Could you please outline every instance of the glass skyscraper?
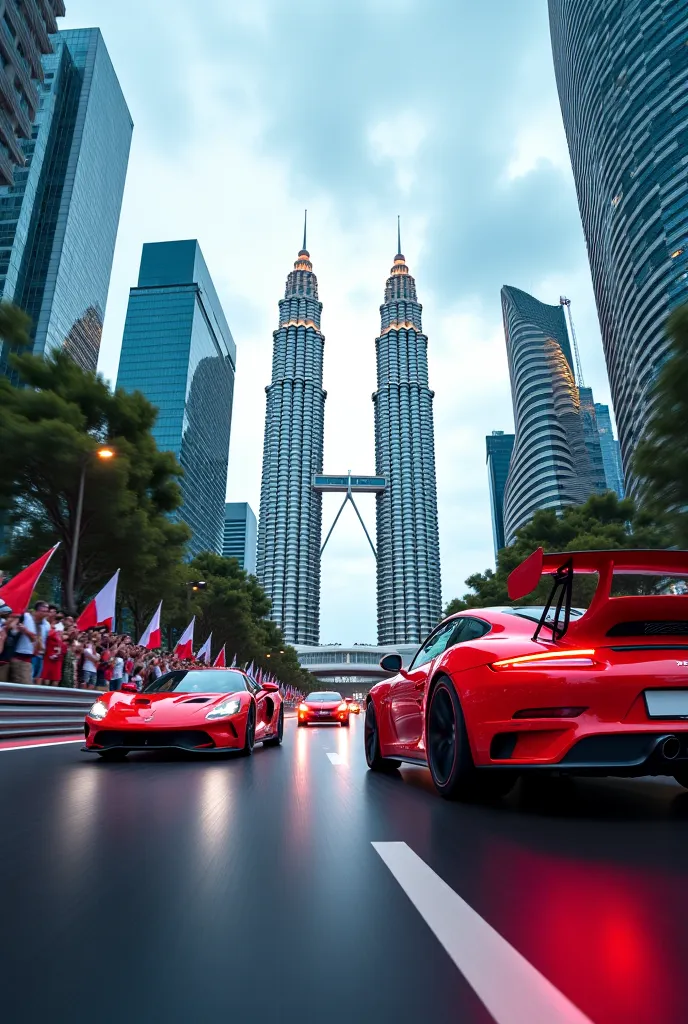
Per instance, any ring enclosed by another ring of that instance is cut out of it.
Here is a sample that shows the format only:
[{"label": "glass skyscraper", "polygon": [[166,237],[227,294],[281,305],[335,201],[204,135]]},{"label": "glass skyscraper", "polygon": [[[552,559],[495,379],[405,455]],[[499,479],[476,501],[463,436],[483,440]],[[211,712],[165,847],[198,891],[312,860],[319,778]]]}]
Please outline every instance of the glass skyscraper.
[{"label": "glass skyscraper", "polygon": [[255,575],[256,567],[257,523],[255,515],[248,503],[226,503],[222,555],[227,558],[235,558],[246,572],[251,575]]},{"label": "glass skyscraper", "polygon": [[174,452],[185,472],[181,483],[183,504],[178,514],[193,530],[188,552],[193,556],[205,550],[221,554],[223,545],[226,485],[236,359],[236,348],[199,245],[195,240],[144,244],[138,282],[130,294],[116,385],[128,391],[141,391],[160,412],[153,431],[159,450]]},{"label": "glass skyscraper", "polygon": [[688,0],[549,0],[550,25],[557,82],[587,245],[624,465],[627,469],[634,450],[647,427],[651,387],[670,348],[664,326],[673,307],[688,300],[688,94]]},{"label": "glass skyscraper", "polygon": [[0,297],[26,309],[34,323],[34,353],[40,354],[63,345],[84,369],[96,370],[133,128],[132,120],[99,29],[64,31],[52,37],[53,52],[43,58],[44,80],[39,108],[29,139],[23,145],[26,166],[15,172],[13,185],[0,189]]},{"label": "glass skyscraper", "polygon": [[603,493],[608,489],[596,413],[596,409],[592,389],[581,385],[579,389],[580,408],[583,425],[585,443],[590,466],[592,493]]},{"label": "glass skyscraper", "polygon": [[503,287],[501,295],[515,424],[515,440],[504,500],[504,527],[506,545],[513,543],[517,529],[528,522],[539,509],[551,509],[558,512],[570,505],[583,503],[595,489],[593,473],[587,447],[579,392],[574,377],[572,356],[564,311],[561,305],[549,306],[514,287]]},{"label": "glass skyscraper", "polygon": [[614,437],[609,408],[606,404],[595,403],[596,418],[607,488],[616,492],[621,499],[625,496],[625,491],[619,446],[619,442]]},{"label": "glass skyscraper", "polygon": [[377,552],[378,644],[385,645],[421,642],[441,618],[441,589],[433,418],[433,393],[428,384],[427,338],[422,329],[422,306],[417,299],[416,285],[403,257],[399,238],[398,251],[386,285],[384,302],[381,306],[381,332],[376,341],[377,367],[377,390],[373,396],[375,421],[376,473],[387,480],[387,490],[377,496]]},{"label": "glass skyscraper", "polygon": [[504,494],[510,466],[515,439],[515,434],[506,434],[502,431],[493,431],[491,435],[486,437],[486,450],[492,524],[495,559],[500,550],[505,546],[504,521]]},{"label": "glass skyscraper", "polygon": [[37,85],[45,79],[40,55],[51,53],[51,41],[48,34],[57,32],[57,18],[66,15],[63,0],[30,0],[24,3],[4,2],[0,8],[0,185],[13,185],[14,166],[24,166],[25,154],[18,140],[30,138],[32,122],[39,107],[39,93]]},{"label": "glass skyscraper", "polygon": [[273,334],[272,381],[266,388],[267,399],[257,553],[257,576],[272,603],[271,616],[281,628],[288,643],[318,644],[319,629],[322,496],[312,488],[313,475],[322,473],[325,393],[322,386],[324,342],[321,326],[322,303],[318,300],[318,284],[306,245],[305,229],[303,247],[287,279],[284,299],[279,301],[279,326]]}]

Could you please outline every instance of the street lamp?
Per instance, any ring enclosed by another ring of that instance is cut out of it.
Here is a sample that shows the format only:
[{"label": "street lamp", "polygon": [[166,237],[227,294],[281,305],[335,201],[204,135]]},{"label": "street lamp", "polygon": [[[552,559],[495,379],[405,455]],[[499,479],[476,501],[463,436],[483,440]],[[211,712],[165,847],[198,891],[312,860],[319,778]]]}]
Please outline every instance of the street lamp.
[{"label": "street lamp", "polygon": [[75,613],[74,588],[81,527],[86,473],[90,457],[93,453],[101,460],[106,461],[114,458],[116,454],[115,449],[102,445],[93,451],[86,453],[83,458],[80,477],[74,528],[73,534],[69,570],[66,591],[67,602],[70,612]]},{"label": "street lamp", "polygon": [[185,583],[185,587],[187,588],[187,612],[190,608],[191,592],[195,593],[207,589],[207,582],[203,580],[196,581],[190,581]]}]

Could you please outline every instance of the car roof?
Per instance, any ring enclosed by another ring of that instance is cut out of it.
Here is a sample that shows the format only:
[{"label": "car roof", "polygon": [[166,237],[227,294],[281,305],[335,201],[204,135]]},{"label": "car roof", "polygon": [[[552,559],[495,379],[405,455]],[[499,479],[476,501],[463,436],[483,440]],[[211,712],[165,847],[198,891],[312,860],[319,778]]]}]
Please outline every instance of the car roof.
[{"label": "car roof", "polygon": [[[539,622],[545,609],[545,605],[539,606],[491,606],[483,608],[466,609],[449,617],[445,621],[466,617],[478,618],[488,622],[501,625],[507,628],[516,627],[519,633],[518,624],[528,625]],[[580,619],[585,613],[587,609],[581,608],[571,608],[571,617],[575,620]],[[553,621],[555,609],[551,609],[547,621]]]}]

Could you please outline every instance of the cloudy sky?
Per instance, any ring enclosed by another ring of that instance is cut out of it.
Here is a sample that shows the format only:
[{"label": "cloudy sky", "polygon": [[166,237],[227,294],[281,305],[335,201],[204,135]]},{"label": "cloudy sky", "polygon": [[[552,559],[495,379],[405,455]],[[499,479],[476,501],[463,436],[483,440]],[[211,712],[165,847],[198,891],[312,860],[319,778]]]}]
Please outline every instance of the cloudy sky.
[{"label": "cloudy sky", "polygon": [[[431,385],[435,390],[435,426],[444,600],[465,592],[464,578],[493,564],[484,436],[494,429],[514,429],[499,297],[502,284],[513,284],[552,304],[564,293],[571,297],[586,378],[599,401],[608,401],[608,386],[585,250],[552,70],[546,0],[201,0],[117,0],[68,0],[63,28],[100,26],[136,124],[99,367],[112,380],[116,375],[129,287],[135,284],[143,242],[198,237],[238,347],[237,374],[229,465],[228,498],[258,507],[265,403],[278,301],[301,242],[303,208],[309,209],[309,246],[324,306],[326,414],[325,471],[371,472],[374,468],[372,392],[375,388],[375,345],[384,286],[395,253],[397,212],[402,216],[402,247],[417,282],[429,342]],[[375,565],[351,508],[343,515],[322,561],[321,641],[350,643],[376,641]],[[328,529],[339,505],[337,495],[324,498],[324,529]],[[362,497],[362,513],[374,533],[374,497]]]}]

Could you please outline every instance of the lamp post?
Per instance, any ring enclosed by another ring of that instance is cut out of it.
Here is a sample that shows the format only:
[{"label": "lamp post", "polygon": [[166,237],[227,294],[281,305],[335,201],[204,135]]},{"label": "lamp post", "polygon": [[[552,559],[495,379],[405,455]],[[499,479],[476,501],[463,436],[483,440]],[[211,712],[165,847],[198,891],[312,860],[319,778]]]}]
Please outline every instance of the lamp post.
[{"label": "lamp post", "polygon": [[191,594],[196,593],[207,588],[207,582],[202,580],[190,581],[185,584],[187,591],[187,614],[190,610]]},{"label": "lamp post", "polygon": [[69,570],[66,587],[67,606],[71,614],[76,614],[74,595],[74,589],[81,528],[86,473],[90,456],[94,454],[103,461],[107,461],[115,457],[115,451],[111,447],[102,446],[86,454],[83,458],[78,490],[77,503],[71,549]]}]

